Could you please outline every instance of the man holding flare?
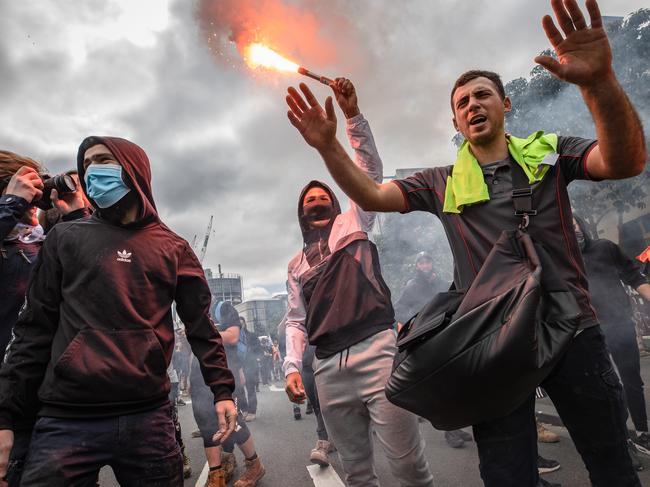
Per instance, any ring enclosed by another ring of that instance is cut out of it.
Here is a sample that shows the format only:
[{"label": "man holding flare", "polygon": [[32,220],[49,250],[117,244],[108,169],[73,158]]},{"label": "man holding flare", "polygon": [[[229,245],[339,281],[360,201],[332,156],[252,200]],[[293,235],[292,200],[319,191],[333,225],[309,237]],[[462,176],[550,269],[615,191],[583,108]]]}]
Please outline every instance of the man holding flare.
[{"label": "man holding flare", "polygon": [[[554,403],[588,469],[591,481],[596,486],[640,486],[627,451],[622,387],[613,368],[602,333],[590,302],[584,267],[572,225],[567,186],[573,179],[620,179],[635,176],[644,170],[646,155],[643,131],[634,109],[617,80],[612,67],[611,51],[596,0],[585,2],[592,22],[590,28],[575,0],[554,0],[550,1],[564,37],[549,15],[541,23],[559,59],[541,55],[534,60],[561,80],[577,85],[593,118],[599,141],[537,133],[521,140],[504,132],[505,113],[512,109],[498,74],[487,71],[470,71],[460,76],[453,87],[451,98],[454,126],[466,139],[453,166],[430,168],[405,179],[383,184],[368,177],[351,160],[336,138],[336,118],[331,97],[326,100],[324,111],[305,84],[300,86],[305,98],[290,87],[288,118],[309,144],[318,150],[335,180],[351,199],[366,211],[428,211],[438,216],[445,227],[455,260],[455,284],[458,289],[468,288],[502,230],[516,228],[520,218],[514,215],[511,194],[513,187],[512,171],[524,171],[533,190],[533,200],[539,213],[531,217],[528,232],[551,253],[561,278],[567,283],[582,311],[579,332],[557,366],[542,384]],[[472,426],[479,451],[481,477],[487,487],[535,487],[538,482],[533,394],[530,399],[505,417]]]},{"label": "man holding flare", "polygon": [[[351,200],[349,210],[342,212],[334,192],[322,182],[312,180],[302,189],[298,203],[298,218],[305,245],[288,264],[288,309],[286,327],[286,355],[284,366],[287,394],[292,402],[302,403],[306,396],[301,374],[312,368],[321,410],[330,438],[338,449],[347,487],[370,487],[379,485],[373,462],[372,429],[385,453],[393,475],[402,487],[430,487],[434,483],[424,452],[424,443],[419,432],[417,418],[412,414],[390,403],[383,392],[395,353],[395,319],[388,288],[382,277],[376,247],[369,237],[376,213],[365,211]],[[346,117],[346,131],[355,152],[355,166],[374,181],[382,181],[382,165],[366,120],[358,109],[356,92],[350,80],[338,77],[331,86]],[[287,100],[297,111],[307,107],[301,99],[291,96]],[[308,342],[315,347],[314,354],[304,354]],[[312,362],[303,365],[303,358]]]}]

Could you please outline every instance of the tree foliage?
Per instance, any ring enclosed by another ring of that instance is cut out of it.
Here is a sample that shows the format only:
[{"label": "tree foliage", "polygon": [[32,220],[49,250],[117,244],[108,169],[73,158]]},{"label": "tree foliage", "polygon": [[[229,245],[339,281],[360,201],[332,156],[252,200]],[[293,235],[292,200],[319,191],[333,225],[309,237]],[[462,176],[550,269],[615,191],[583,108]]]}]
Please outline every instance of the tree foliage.
[{"label": "tree foliage", "polygon": [[[595,138],[595,130],[592,119],[577,88],[556,79],[540,66],[536,66],[530,73],[529,79],[518,78],[506,83],[506,92],[512,101],[513,109],[506,117],[507,131],[519,136],[525,136],[537,130],[591,138]],[[606,26],[612,47],[614,68],[618,78],[647,127],[650,122],[650,9],[641,9],[625,18],[606,18]],[[625,214],[635,209],[642,209],[646,207],[649,195],[646,189],[650,176],[650,168],[640,176],[622,181],[590,182],[574,182],[569,188],[573,209],[584,217],[593,232],[598,233],[599,225],[605,216],[612,212],[617,212],[621,223]],[[650,137],[646,133],[646,144],[650,144]],[[554,54],[548,49],[544,54]]]}]

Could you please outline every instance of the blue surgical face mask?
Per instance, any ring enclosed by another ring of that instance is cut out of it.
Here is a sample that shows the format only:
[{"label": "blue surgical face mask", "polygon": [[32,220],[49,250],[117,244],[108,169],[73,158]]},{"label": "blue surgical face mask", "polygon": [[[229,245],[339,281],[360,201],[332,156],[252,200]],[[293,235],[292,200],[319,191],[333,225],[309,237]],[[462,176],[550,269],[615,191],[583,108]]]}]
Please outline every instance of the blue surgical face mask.
[{"label": "blue surgical face mask", "polygon": [[91,165],[87,168],[84,179],[88,196],[95,201],[98,206],[103,209],[112,206],[120,200],[131,191],[125,184],[122,178],[122,166],[115,164],[102,164],[100,165]]}]

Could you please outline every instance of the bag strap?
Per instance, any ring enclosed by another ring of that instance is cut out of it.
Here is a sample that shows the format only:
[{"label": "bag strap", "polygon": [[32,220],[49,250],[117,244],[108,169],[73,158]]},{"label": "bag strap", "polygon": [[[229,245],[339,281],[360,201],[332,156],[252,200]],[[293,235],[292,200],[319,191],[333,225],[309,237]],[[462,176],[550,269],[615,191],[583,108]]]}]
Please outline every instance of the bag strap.
[{"label": "bag strap", "polygon": [[522,168],[515,161],[511,161],[511,165],[512,183],[513,187],[512,194],[513,203],[515,210],[515,215],[523,217],[520,226],[521,229],[526,229],[529,223],[529,217],[537,215],[537,210],[533,208],[532,196],[533,192],[527,177]]}]

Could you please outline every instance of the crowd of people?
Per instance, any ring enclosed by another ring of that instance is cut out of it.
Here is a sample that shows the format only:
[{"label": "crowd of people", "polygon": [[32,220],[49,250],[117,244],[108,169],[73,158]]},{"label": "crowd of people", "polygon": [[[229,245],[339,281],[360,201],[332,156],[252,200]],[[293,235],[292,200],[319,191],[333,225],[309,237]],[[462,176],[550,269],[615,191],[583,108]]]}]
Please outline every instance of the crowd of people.
[{"label": "crowd of people", "polygon": [[[287,90],[288,119],[308,144],[317,150],[337,185],[350,197],[345,212],[331,188],[322,181],[308,181],[298,196],[297,217],[303,245],[287,265],[288,308],[277,337],[254,335],[232,303],[213,301],[201,265],[188,244],[161,221],[151,190],[151,167],[145,152],[133,142],[117,137],[88,136],[79,146],[76,170],[53,177],[45,176],[42,165],[28,157],[0,150],[0,219],[1,257],[0,346],[5,355],[0,370],[0,487],[96,486],[100,468],[110,465],[120,485],[180,486],[191,473],[177,411],[188,393],[209,469],[206,487],[223,487],[235,477],[236,447],[244,457],[244,470],[233,486],[255,487],[266,473],[249,424],[257,419],[259,386],[283,379],[296,420],[305,401],[318,422],[310,462],[326,467],[336,450],[347,487],[379,486],[374,460],[373,433],[397,482],[403,486],[433,486],[435,482],[420,431],[422,418],[390,402],[385,392],[396,354],[396,334],[407,334],[413,317],[450,286],[459,291],[469,289],[503,230],[520,228],[531,234],[553,259],[559,280],[567,287],[578,312],[575,336],[538,389],[553,402],[586,467],[593,486],[641,486],[634,463],[636,452],[650,456],[650,439],[636,333],[623,283],[650,302],[648,271],[613,242],[596,238],[570,206],[567,187],[573,180],[623,179],[642,173],[647,157],[642,123],[614,75],[609,44],[595,0],[587,0],[590,27],[575,0],[551,0],[560,29],[546,16],[542,25],[558,57],[540,56],[535,60],[559,79],[577,85],[596,125],[597,140],[538,132],[522,140],[505,132],[504,119],[511,106],[498,73],[478,69],[463,73],[452,87],[450,98],[454,126],[465,140],[453,165],[424,170],[406,178],[383,183],[383,166],[369,123],[359,109],[357,90],[349,79],[337,78],[323,107],[305,84]],[[480,476],[487,487],[534,487],[550,484],[538,475],[556,468],[557,462],[539,457],[536,441],[545,441],[534,411],[536,391],[531,389],[525,401],[499,417],[445,432],[452,448],[474,440],[478,450]],[[431,256],[422,251],[414,260],[416,271],[394,303],[381,271],[379,252],[369,236],[378,212],[429,211],[441,220],[454,257],[453,284],[438,278]],[[514,212],[515,181],[526,178],[532,209]],[[335,101],[345,117],[345,130],[355,156],[351,158],[336,137]],[[625,427],[629,412],[635,431]]]}]

